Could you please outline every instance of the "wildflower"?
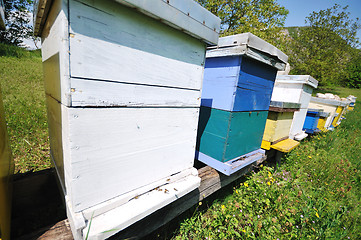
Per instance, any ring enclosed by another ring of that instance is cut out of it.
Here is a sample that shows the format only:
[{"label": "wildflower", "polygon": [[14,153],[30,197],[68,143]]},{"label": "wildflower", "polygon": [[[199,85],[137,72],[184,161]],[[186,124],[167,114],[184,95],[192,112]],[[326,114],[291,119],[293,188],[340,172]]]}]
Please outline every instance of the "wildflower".
[{"label": "wildflower", "polygon": [[246,233],[246,230],[244,229],[242,229],[242,232]]},{"label": "wildflower", "polygon": [[244,187],[248,187],[249,186],[247,182],[243,184],[246,186]]},{"label": "wildflower", "polygon": [[199,206],[203,205],[202,204],[202,202],[199,202]]},{"label": "wildflower", "polygon": [[312,223],[315,223],[315,221],[312,221]]},{"label": "wildflower", "polygon": [[260,166],[262,169],[263,165],[263,164],[261,164]]},{"label": "wildflower", "polygon": [[310,159],[313,157],[309,156],[307,157]]},{"label": "wildflower", "polygon": [[300,214],[301,218],[305,217],[302,215],[301,215]]},{"label": "wildflower", "polygon": [[242,209],[239,211],[242,212]]},{"label": "wildflower", "polygon": [[270,182],[266,182],[268,183],[266,184],[270,186],[272,184]]},{"label": "wildflower", "polygon": [[257,215],[258,218],[260,218],[260,215]]},{"label": "wildflower", "polygon": [[238,190],[234,191],[237,193],[235,194],[238,194]]},{"label": "wildflower", "polygon": [[320,218],[319,214],[317,212],[315,213],[316,217]]},{"label": "wildflower", "polygon": [[221,205],[221,208],[222,210],[225,209],[225,205]]}]

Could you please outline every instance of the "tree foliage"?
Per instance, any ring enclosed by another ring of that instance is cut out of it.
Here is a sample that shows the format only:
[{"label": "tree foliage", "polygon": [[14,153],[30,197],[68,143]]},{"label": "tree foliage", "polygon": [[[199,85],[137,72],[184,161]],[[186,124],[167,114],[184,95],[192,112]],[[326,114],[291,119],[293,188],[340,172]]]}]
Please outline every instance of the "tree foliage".
[{"label": "tree foliage", "polygon": [[28,10],[30,8],[33,1],[29,0],[4,0],[5,10],[5,19],[6,31],[0,31],[0,42],[3,43],[17,46],[21,46],[24,38],[28,38],[32,36],[32,28],[30,25],[30,14]]},{"label": "tree foliage", "polygon": [[361,50],[358,50],[358,54],[354,57],[352,61],[349,62],[346,68],[346,69],[348,76],[345,82],[344,82],[346,86],[353,88],[361,88]]},{"label": "tree foliage", "polygon": [[282,35],[281,30],[284,26],[284,24],[288,11],[275,0],[198,0],[198,1],[201,5],[206,8],[222,20],[221,27],[221,35],[224,36],[247,32],[251,32],[260,37],[274,44]]},{"label": "tree foliage", "polygon": [[356,35],[357,31],[360,27],[359,19],[354,20],[350,19],[350,14],[347,10],[348,6],[344,7],[336,4],[332,7],[318,12],[312,12],[306,19],[306,27],[299,28],[291,35],[292,37],[287,43],[285,49],[289,56],[290,65],[294,68],[290,73],[297,74],[308,74],[318,79],[321,85],[334,84],[339,84],[347,78],[347,74],[346,67],[353,58],[355,51],[355,47],[360,46]]}]

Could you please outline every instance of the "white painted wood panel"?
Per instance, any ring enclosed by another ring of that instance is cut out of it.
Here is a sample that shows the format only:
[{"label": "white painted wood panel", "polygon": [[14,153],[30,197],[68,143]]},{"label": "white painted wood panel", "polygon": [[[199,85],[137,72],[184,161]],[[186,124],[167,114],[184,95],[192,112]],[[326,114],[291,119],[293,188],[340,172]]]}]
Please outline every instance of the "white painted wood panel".
[{"label": "white painted wood panel", "polygon": [[[46,91],[59,101],[67,105],[71,105],[70,94],[69,65],[68,18],[68,0],[54,0],[46,20],[42,34],[42,59],[44,63],[48,60],[53,64],[44,65],[44,76]],[[50,68],[56,68],[58,72],[58,79],[46,78],[46,74],[54,70]]]},{"label": "white painted wood panel", "polygon": [[63,126],[63,134],[69,134],[63,137],[64,156],[68,156],[68,160],[64,159],[67,193],[74,209],[77,212],[156,181],[193,166],[198,118],[198,108],[69,108],[62,106],[66,109],[61,112],[67,114],[68,124]]},{"label": "white painted wood panel", "polygon": [[175,88],[152,86],[133,84],[129,84],[114,82],[96,81],[92,80],[76,79],[72,78],[72,106],[150,106],[165,106],[188,107],[200,107],[201,92],[198,90],[190,90]]},{"label": "white painted wood panel", "polygon": [[137,83],[200,90],[202,81],[205,52],[205,43],[144,15],[136,11],[111,1],[90,1],[84,0],[80,2],[71,0],[70,5],[70,68],[72,77],[115,81],[129,83]]}]

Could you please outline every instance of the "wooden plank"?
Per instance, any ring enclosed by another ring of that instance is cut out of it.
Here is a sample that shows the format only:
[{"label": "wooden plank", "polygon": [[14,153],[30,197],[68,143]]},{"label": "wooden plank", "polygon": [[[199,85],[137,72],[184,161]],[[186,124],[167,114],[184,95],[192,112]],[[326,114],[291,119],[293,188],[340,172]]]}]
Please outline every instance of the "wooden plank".
[{"label": "wooden plank", "polygon": [[[199,110],[198,108],[68,108],[62,105],[62,118],[64,119],[62,127],[62,134],[65,180],[66,190],[72,205],[76,212],[81,211],[87,208],[147,185],[189,168],[193,166]],[[172,156],[172,161],[167,160]]]},{"label": "wooden plank", "polygon": [[42,34],[42,60],[44,63],[44,80],[47,93],[66,105],[71,104],[70,93],[69,68],[69,46],[68,35],[69,37],[68,28],[68,0],[54,0],[46,20]]},{"label": "wooden plank", "polygon": [[205,44],[201,41],[134,10],[112,1],[90,1],[86,0],[76,1],[71,0],[70,5],[70,68],[72,77],[129,83],[133,83],[182,88],[186,89],[201,90],[205,52]]},{"label": "wooden plank", "polygon": [[[155,230],[163,226],[204,199],[210,196],[222,188],[232,183],[252,170],[256,165],[265,160],[265,157],[262,160],[254,164],[252,164],[228,177],[228,176],[221,174],[212,168],[207,166],[199,169],[197,174],[202,178],[200,187],[176,201],[157,211],[134,224],[109,239],[139,239],[146,236]],[[41,240],[46,240],[50,239],[59,240],[61,239],[68,240],[67,236],[69,236],[70,230],[68,226],[68,220],[63,220],[57,224],[58,228],[52,228],[43,234]]]},{"label": "wooden plank", "polygon": [[271,145],[271,149],[272,148],[281,152],[287,153],[294,149],[295,148],[301,143],[299,142],[291,139],[287,139],[282,141],[281,141],[275,144]]},{"label": "wooden plank", "polygon": [[71,78],[72,86],[71,92],[72,98],[72,107],[99,106],[107,106],[111,107],[118,106],[124,106],[131,107],[138,106],[179,107],[200,107],[200,98],[201,92],[198,90],[191,90],[156,86],[152,86],[137,84],[127,84],[116,82],[97,81]]}]

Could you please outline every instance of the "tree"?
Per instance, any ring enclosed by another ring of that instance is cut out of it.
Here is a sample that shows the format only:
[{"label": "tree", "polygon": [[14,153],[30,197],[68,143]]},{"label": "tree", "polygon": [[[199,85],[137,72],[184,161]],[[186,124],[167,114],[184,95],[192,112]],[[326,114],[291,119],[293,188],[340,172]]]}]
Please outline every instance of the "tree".
[{"label": "tree", "polygon": [[250,32],[274,44],[282,35],[281,31],[284,25],[285,20],[288,13],[287,9],[277,3],[276,0],[201,0],[197,0],[201,5],[206,8],[222,20],[221,27],[221,36],[231,35],[241,33]]},{"label": "tree", "polygon": [[350,14],[347,10],[348,6],[342,8],[340,5],[336,4],[328,9],[317,12],[313,12],[307,17],[305,22],[308,26],[299,28],[291,35],[292,39],[287,42],[286,51],[289,56],[289,62],[293,68],[291,74],[309,74],[319,80],[320,85],[339,84],[347,78],[346,66],[350,62],[359,43],[356,35],[357,31],[360,27],[359,19],[354,20],[350,19]]},{"label": "tree", "polygon": [[32,36],[32,28],[29,23],[30,23],[30,15],[28,9],[30,9],[33,1],[29,0],[4,0],[5,10],[5,19],[6,31],[0,31],[0,42],[3,43],[12,45],[21,46],[24,38],[28,38]]},{"label": "tree", "polygon": [[354,57],[348,64],[346,68],[346,69],[348,76],[345,82],[344,82],[346,86],[353,88],[361,88],[361,50],[358,50],[357,56]]}]

